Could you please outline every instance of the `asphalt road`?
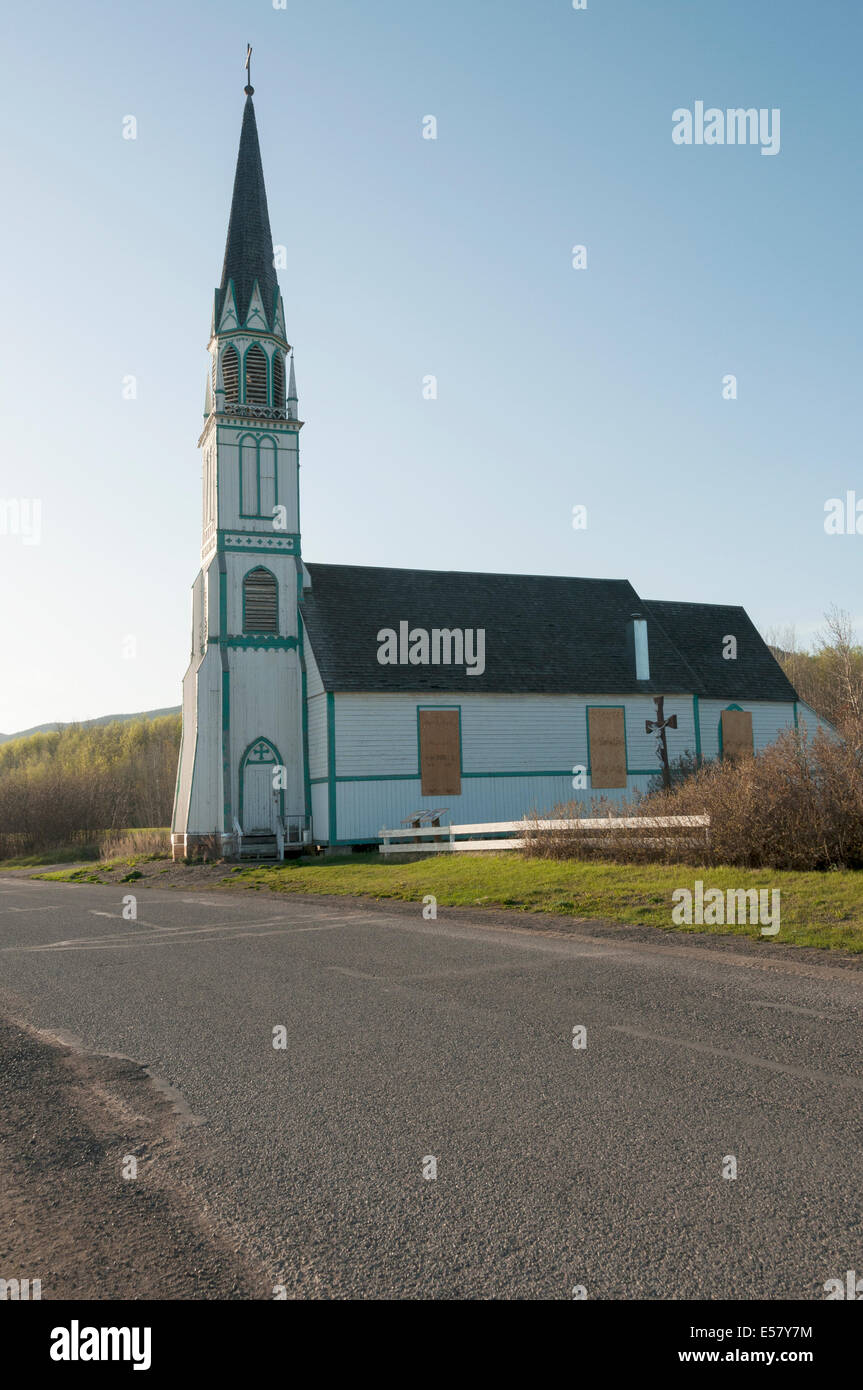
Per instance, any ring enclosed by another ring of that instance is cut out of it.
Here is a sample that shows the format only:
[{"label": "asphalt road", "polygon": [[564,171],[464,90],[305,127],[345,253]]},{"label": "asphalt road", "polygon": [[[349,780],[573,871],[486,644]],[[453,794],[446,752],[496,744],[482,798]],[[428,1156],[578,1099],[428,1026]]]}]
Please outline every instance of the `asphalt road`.
[{"label": "asphalt road", "polygon": [[[261,1272],[263,1298],[281,1284],[292,1298],[570,1298],[581,1285],[589,1298],[824,1298],[823,1282],[863,1268],[863,1207],[859,1179],[863,1113],[862,973],[760,954],[694,947],[664,934],[649,943],[489,928],[442,908],[437,921],[423,921],[420,908],[247,894],[141,890],[138,921],[124,921],[118,887],[50,884],[0,877],[0,1005],[43,1031],[78,1038],[88,1052],[119,1054],[147,1064],[200,1122],[183,1128],[181,1156],[197,1199]],[[587,1027],[587,1047],[572,1047],[574,1027]],[[737,1159],[737,1179],[722,1177],[728,1155]],[[273,1029],[285,1028],[286,1048],[273,1048]]]}]

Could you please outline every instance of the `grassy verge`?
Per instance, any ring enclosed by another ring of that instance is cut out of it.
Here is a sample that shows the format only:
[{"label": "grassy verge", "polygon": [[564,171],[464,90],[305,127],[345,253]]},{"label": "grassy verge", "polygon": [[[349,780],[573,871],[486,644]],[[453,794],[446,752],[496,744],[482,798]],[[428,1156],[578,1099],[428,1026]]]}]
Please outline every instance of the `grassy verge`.
[{"label": "grassy verge", "polygon": [[88,846],[76,845],[69,847],[62,847],[22,856],[0,859],[0,872],[9,869],[26,868],[65,863],[79,863],[83,860],[97,860],[99,856],[98,846]]},{"label": "grassy verge", "polygon": [[[671,921],[672,892],[701,880],[707,889],[779,888],[781,895],[781,931],[771,939],[781,943],[863,952],[863,872],[835,871],[826,873],[657,865],[626,865],[600,861],[566,862],[522,858],[512,855],[444,856],[398,864],[372,855],[297,860],[271,866],[211,866],[215,880],[230,886],[288,893],[354,895],[418,902],[431,893],[440,907],[481,907],[560,914],[579,919],[599,918],[634,925],[646,925],[674,931],[700,931],[740,935],[764,942],[759,926],[677,926]],[[156,875],[170,873],[143,857],[100,866],[58,871],[43,877],[71,881],[131,881],[117,871],[156,881]]]}]

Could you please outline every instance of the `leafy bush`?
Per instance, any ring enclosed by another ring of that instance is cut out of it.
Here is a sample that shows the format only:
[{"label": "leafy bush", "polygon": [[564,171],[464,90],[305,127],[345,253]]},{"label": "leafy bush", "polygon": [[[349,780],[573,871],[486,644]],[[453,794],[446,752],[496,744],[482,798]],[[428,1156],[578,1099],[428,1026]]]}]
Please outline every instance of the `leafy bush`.
[{"label": "leafy bush", "polygon": [[[707,763],[668,792],[656,791],[627,803],[594,800],[590,815],[643,817],[709,815],[709,840],[702,831],[681,830],[669,838],[661,831],[587,832],[568,828],[544,829],[539,818],[532,819],[526,834],[528,855],[552,858],[603,858],[629,862],[657,861],[806,870],[838,867],[863,868],[863,725],[859,723],[841,741],[819,730],[811,739],[804,731],[787,730],[765,750],[750,758]],[[550,816],[566,820],[585,816],[583,805],[570,803],[556,808]]]}]

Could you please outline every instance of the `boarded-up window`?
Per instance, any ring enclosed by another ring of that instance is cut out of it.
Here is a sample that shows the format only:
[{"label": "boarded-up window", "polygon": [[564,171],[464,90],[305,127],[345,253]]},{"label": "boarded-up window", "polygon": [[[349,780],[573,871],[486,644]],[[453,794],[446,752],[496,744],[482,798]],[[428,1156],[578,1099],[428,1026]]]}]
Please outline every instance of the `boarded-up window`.
[{"label": "boarded-up window", "polygon": [[736,758],[748,756],[753,753],[753,729],[751,712],[729,709],[721,712],[722,758]]},{"label": "boarded-up window", "polygon": [[589,748],[591,787],[595,789],[625,788],[627,783],[624,709],[611,707],[593,707],[588,710],[589,730]]},{"label": "boarded-up window", "polygon": [[244,633],[278,633],[278,595],[277,582],[273,574],[261,566],[246,574],[243,580],[243,601]]},{"label": "boarded-up window", "polygon": [[424,796],[442,796],[461,795],[460,751],[460,723],[459,710],[430,710],[419,711],[420,766],[422,783],[421,789]]}]

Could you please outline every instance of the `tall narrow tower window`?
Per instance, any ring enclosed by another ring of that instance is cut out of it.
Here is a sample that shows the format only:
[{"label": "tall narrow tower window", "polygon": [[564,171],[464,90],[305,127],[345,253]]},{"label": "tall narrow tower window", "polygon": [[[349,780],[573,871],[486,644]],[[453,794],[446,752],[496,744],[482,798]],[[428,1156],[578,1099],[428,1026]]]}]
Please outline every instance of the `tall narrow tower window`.
[{"label": "tall narrow tower window", "polygon": [[247,352],[245,358],[245,401],[250,404],[267,405],[267,363],[265,354],[258,344],[254,344]]},{"label": "tall narrow tower window", "polygon": [[243,629],[245,633],[278,633],[278,594],[277,581],[271,572],[261,566],[245,574],[243,581]]},{"label": "tall narrow tower window", "polygon": [[222,356],[222,374],[226,403],[237,403],[239,398],[238,394],[239,374],[239,359],[235,348],[230,344],[225,350]]},{"label": "tall narrow tower window", "polygon": [[283,415],[285,408],[285,388],[284,361],[281,352],[277,350],[273,358],[273,406]]},{"label": "tall narrow tower window", "polygon": [[258,516],[258,457],[257,444],[254,438],[247,435],[243,440],[241,446],[241,515],[246,516]]},{"label": "tall narrow tower window", "polygon": [[264,516],[272,516],[276,503],[276,486],[275,447],[272,440],[264,438],[259,443],[259,506],[260,514]]}]

